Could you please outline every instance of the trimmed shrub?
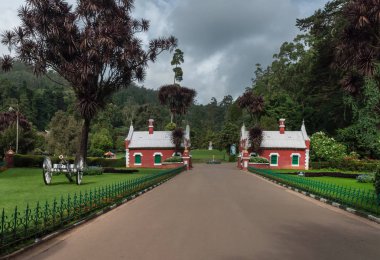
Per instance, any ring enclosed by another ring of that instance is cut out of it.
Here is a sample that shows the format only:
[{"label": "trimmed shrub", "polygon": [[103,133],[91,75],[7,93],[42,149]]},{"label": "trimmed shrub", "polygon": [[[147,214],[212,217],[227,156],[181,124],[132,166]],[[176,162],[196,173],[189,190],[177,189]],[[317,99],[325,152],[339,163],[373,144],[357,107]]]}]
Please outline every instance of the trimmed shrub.
[{"label": "trimmed shrub", "polygon": [[228,160],[228,162],[236,162],[237,160],[237,159],[236,155],[229,155]]},{"label": "trimmed shrub", "polygon": [[139,172],[139,170],[135,169],[117,169],[110,167],[108,167],[103,169],[105,174],[108,173],[125,173],[127,174]]},{"label": "trimmed shrub", "polygon": [[96,175],[102,175],[103,173],[103,168],[101,167],[93,166],[89,166],[85,168],[83,172],[83,175],[93,176]]},{"label": "trimmed shrub", "polygon": [[164,160],[164,162],[183,162],[183,161],[182,157],[178,156],[172,156],[174,157],[170,157]]},{"label": "trimmed shrub", "polygon": [[322,169],[331,168],[349,171],[368,172],[375,172],[378,164],[378,162],[372,162],[356,160],[349,160],[344,159],[340,160],[325,162],[311,162],[311,168],[316,169]]},{"label": "trimmed shrub", "polygon": [[[45,157],[46,156],[30,155],[24,155],[16,154],[14,157],[14,166],[17,167],[42,167],[43,161]],[[125,159],[124,157],[119,159],[109,159],[94,157],[88,157],[87,160],[87,165],[89,166],[110,167],[114,167],[116,168],[121,167],[125,167]],[[57,163],[61,160],[57,157],[50,157],[53,163]],[[72,157],[68,157],[70,158],[64,158],[70,163],[74,163],[74,158]]]},{"label": "trimmed shrub", "polygon": [[108,159],[96,157],[88,157],[87,160],[87,165],[90,166],[109,167],[114,167],[116,168],[121,167],[125,167],[125,162],[126,164],[125,157],[118,159]]},{"label": "trimmed shrub", "polygon": [[375,190],[378,195],[379,201],[378,199],[380,205],[380,165],[379,165],[375,174],[375,179],[374,184]]},{"label": "trimmed shrub", "polygon": [[361,183],[370,183],[374,182],[374,176],[366,174],[362,174],[362,175],[357,176],[356,180]]},{"label": "trimmed shrub", "polygon": [[251,157],[249,161],[249,162],[256,163],[269,163],[268,159],[261,157]]}]

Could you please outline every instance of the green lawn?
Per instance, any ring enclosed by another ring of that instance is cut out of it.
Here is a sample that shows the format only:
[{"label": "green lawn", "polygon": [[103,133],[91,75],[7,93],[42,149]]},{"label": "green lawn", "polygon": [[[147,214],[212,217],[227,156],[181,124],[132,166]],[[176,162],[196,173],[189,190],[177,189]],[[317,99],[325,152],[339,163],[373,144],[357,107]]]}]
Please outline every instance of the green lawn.
[{"label": "green lawn", "polygon": [[223,151],[215,150],[205,150],[197,149],[195,150],[191,150],[191,153],[193,162],[197,163],[198,162],[205,162],[209,160],[212,160],[214,155],[215,160],[219,160],[223,161],[228,160],[228,156],[224,150]]},{"label": "green lawn", "polygon": [[[350,187],[359,189],[370,190],[374,190],[374,188],[373,183],[360,183],[355,179],[342,178],[330,177],[307,177],[309,179],[311,179],[323,182],[336,184],[337,185]],[[305,177],[299,177],[301,178],[305,178]]]},{"label": "green lawn", "polygon": [[95,176],[84,176],[82,184],[80,185],[69,183],[64,175],[57,176],[53,176],[52,184],[48,186],[44,184],[42,176],[42,170],[37,168],[13,168],[0,173],[0,211],[3,207],[7,213],[13,211],[16,204],[21,209],[25,208],[27,203],[34,207],[37,201],[43,202],[43,204],[46,200],[51,201],[55,198],[59,199],[61,195],[66,196],[69,194],[73,195],[81,191],[83,192],[97,187],[143,176],[146,174],[158,173],[162,170],[148,169],[139,169],[139,173],[127,174],[106,174]]},{"label": "green lawn", "polygon": [[327,168],[325,169],[313,169],[307,170],[289,169],[280,169],[274,170],[272,169],[273,172],[278,173],[288,173],[301,172],[299,171],[306,172],[338,172],[346,174],[364,174],[367,172],[349,171],[343,171],[338,169],[332,168]]}]

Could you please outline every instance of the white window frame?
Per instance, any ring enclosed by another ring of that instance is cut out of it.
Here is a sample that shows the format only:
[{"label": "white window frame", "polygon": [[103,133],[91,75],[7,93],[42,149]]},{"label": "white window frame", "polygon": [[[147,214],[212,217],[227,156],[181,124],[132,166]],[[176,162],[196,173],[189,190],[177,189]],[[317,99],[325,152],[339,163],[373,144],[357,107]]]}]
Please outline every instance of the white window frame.
[{"label": "white window frame", "polygon": [[[279,164],[279,160],[280,156],[279,153],[270,153],[269,156],[269,160],[270,166],[278,166]],[[277,164],[271,164],[271,160],[272,162],[271,157],[274,155],[278,156],[277,157]]]},{"label": "white window frame", "polygon": [[[133,161],[134,165],[139,166],[143,165],[142,164],[142,162],[143,154],[141,153],[134,153],[133,155],[134,159],[134,163]],[[139,163],[135,163],[136,159],[135,161],[135,157],[136,155],[140,155],[141,157],[141,163],[137,164]]]},{"label": "white window frame", "polygon": [[[300,165],[301,155],[300,153],[292,153],[290,157],[291,157],[291,162],[292,166],[299,166]],[[293,164],[293,156],[298,156],[298,164]]]},{"label": "white window frame", "polygon": [[[177,154],[180,154],[178,155],[177,156],[181,156],[182,158],[182,153],[181,152],[177,152]],[[176,157],[176,152],[175,151],[172,155],[173,158],[175,155]]]},{"label": "white window frame", "polygon": [[[153,161],[155,166],[157,166],[162,165],[163,155],[161,152],[157,152],[153,154]],[[161,157],[161,163],[158,163],[160,164],[155,163],[155,157],[156,155],[160,155]]]}]

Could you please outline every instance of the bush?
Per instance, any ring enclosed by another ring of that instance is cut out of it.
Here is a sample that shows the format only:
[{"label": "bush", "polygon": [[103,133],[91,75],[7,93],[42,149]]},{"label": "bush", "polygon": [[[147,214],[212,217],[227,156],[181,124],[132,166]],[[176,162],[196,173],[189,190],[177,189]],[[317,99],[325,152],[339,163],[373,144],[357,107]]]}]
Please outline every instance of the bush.
[{"label": "bush", "polygon": [[256,163],[269,163],[268,159],[261,157],[251,157],[249,161],[249,162]]},{"label": "bush", "polygon": [[325,133],[321,132],[317,132],[311,136],[311,155],[310,155],[312,160],[325,161],[334,161],[343,159],[346,155],[347,150],[346,146],[338,142],[334,139],[328,137]]},{"label": "bush", "polygon": [[44,156],[36,155],[25,155],[15,154],[14,157],[14,166],[17,167],[42,167]]},{"label": "bush", "polygon": [[376,193],[378,194],[379,202],[380,204],[380,165],[379,165],[375,174],[375,178],[374,185]]},{"label": "bush", "polygon": [[110,167],[106,167],[108,168],[103,168],[105,174],[106,173],[125,173],[127,174],[139,172],[139,170],[135,169],[118,169]]},{"label": "bush", "polygon": [[236,155],[229,155],[228,160],[228,162],[236,162],[237,160],[237,159]]},{"label": "bush", "polygon": [[367,172],[375,172],[378,164],[378,162],[372,162],[356,160],[345,159],[341,159],[341,160],[325,162],[311,162],[311,168],[316,169],[323,169],[330,168],[344,170],[348,171]]},{"label": "bush", "polygon": [[121,167],[125,167],[126,161],[125,162],[125,157],[118,159],[108,159],[96,157],[88,157],[87,160],[87,165],[90,166],[110,167],[114,167],[116,168]]},{"label": "bush", "polygon": [[367,174],[363,174],[358,176],[357,175],[356,179],[358,182],[363,183],[370,183],[374,182],[374,176]]},{"label": "bush", "polygon": [[172,156],[174,157],[170,157],[164,160],[164,162],[183,162],[183,161],[182,157],[178,156]]},{"label": "bush", "polygon": [[93,176],[96,175],[102,175],[103,173],[103,168],[101,167],[93,166],[89,166],[85,168],[83,172],[83,175]]},{"label": "bush", "polygon": [[88,155],[92,157],[103,157],[104,155],[104,151],[100,149],[96,148],[90,148],[88,152]]},{"label": "bush", "polygon": [[[14,157],[14,166],[17,167],[37,167],[41,168],[44,160],[45,156],[30,155],[22,155],[16,154]],[[125,167],[125,157],[118,159],[109,159],[94,157],[88,157],[87,160],[87,164],[88,166],[111,167]],[[61,160],[57,157],[50,157],[53,163],[57,163]],[[74,158],[72,157],[68,157],[70,158],[64,158],[70,163],[74,163]]]}]

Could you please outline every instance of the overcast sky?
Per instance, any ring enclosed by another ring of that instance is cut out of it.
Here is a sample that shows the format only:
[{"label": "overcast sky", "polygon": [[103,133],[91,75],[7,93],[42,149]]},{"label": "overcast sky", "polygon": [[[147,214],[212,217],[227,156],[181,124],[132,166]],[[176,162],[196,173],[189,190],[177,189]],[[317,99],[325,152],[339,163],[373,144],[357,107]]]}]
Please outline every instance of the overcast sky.
[{"label": "overcast sky", "polygon": [[[179,47],[184,52],[185,63],[183,64],[184,78],[181,85],[196,89],[198,93],[196,100],[200,103],[208,103],[212,97],[216,97],[219,101],[226,95],[230,94],[235,98],[241,94],[245,88],[251,85],[251,80],[256,62],[265,66],[271,63],[273,54],[277,52],[283,42],[292,40],[299,31],[295,26],[296,19],[311,15],[317,9],[323,7],[327,0],[135,0],[134,17],[139,18],[145,18],[151,20],[151,27],[148,33],[140,36],[146,41],[156,37],[174,35],[179,39]],[[155,89],[162,85],[172,83],[173,73],[170,64],[171,54],[160,55],[156,64],[150,64],[144,86]],[[17,14],[17,9],[23,4],[25,0],[14,0],[10,1],[0,0],[0,7],[1,13],[0,18],[0,32],[16,26],[20,23]],[[0,46],[0,54],[7,53],[7,48]],[[77,0],[68,0],[73,4]]]}]

